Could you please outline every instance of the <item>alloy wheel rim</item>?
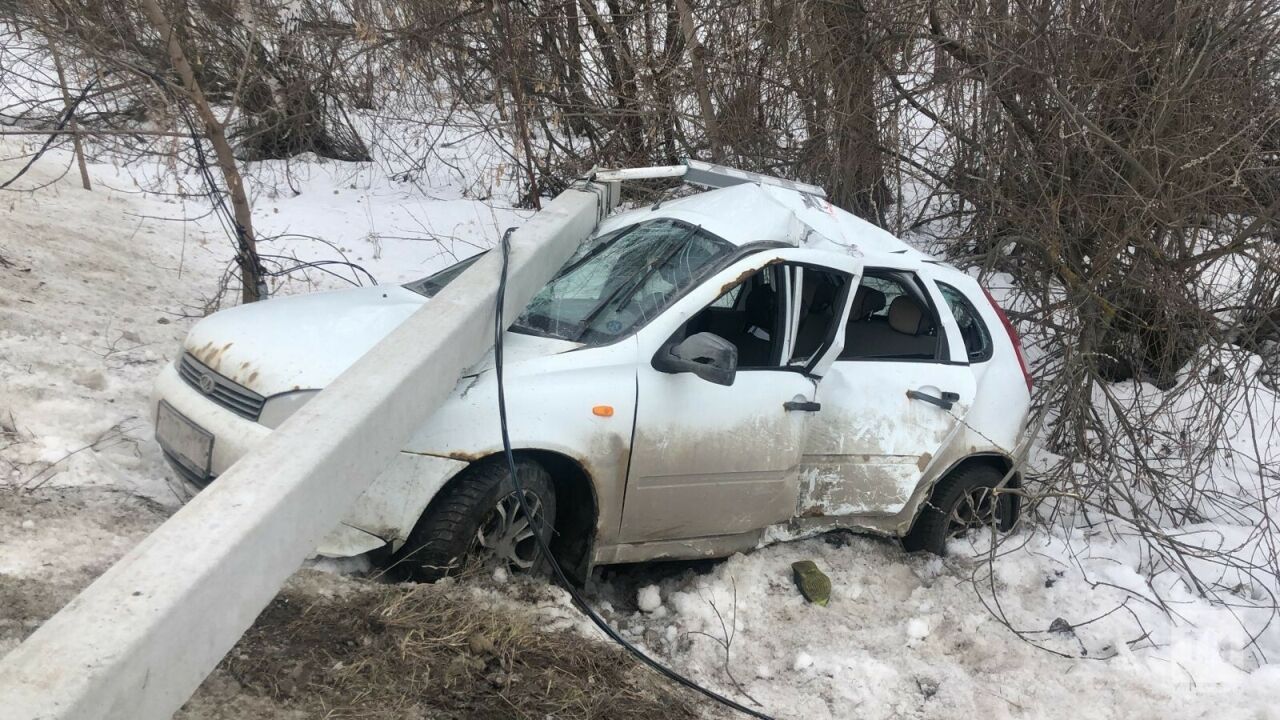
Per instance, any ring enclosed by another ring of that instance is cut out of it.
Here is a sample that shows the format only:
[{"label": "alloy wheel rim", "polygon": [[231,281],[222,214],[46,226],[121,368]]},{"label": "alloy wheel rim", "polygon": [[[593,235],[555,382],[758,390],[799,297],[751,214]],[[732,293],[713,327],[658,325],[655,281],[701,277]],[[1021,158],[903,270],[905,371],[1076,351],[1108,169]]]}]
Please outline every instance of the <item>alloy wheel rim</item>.
[{"label": "alloy wheel rim", "polygon": [[[476,546],[486,558],[524,570],[532,568],[538,557],[538,547],[530,517],[525,514],[515,491],[498,501],[486,516],[477,531]],[[533,518],[542,519],[542,506],[540,498],[533,492],[524,490],[525,504]]]},{"label": "alloy wheel rim", "polygon": [[997,503],[995,494],[990,487],[977,487],[966,492],[953,507],[948,517],[947,538],[959,538],[972,529],[995,526],[997,519],[996,515]]}]

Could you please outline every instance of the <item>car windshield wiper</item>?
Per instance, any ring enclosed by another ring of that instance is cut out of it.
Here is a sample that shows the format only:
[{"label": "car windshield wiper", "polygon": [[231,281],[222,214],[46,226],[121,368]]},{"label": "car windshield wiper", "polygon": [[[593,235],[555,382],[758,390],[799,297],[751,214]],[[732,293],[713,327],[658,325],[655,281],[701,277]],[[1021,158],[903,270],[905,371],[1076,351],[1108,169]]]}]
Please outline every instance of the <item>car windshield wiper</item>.
[{"label": "car windshield wiper", "polygon": [[555,318],[548,315],[535,313],[528,315],[523,315],[509,326],[509,329],[545,337],[568,340],[573,340],[577,334],[577,325],[568,326],[573,332],[565,333],[554,332],[553,327],[563,327],[565,323],[561,323]]},{"label": "car windshield wiper", "polygon": [[621,231],[610,240],[599,244],[591,249],[579,259],[561,269],[552,280],[553,281],[568,274],[589,261],[593,259],[606,249],[613,246],[617,242],[631,233],[641,225],[640,222]]},{"label": "car windshield wiper", "polygon": [[656,270],[667,262],[685,245],[687,240],[698,231],[699,227],[693,227],[677,239],[666,240],[669,246],[656,262],[652,262],[638,277],[629,282],[624,282],[595,306],[575,327],[574,339],[580,341],[600,313],[611,304],[615,304],[615,311],[630,299],[631,295],[641,287]]},{"label": "car windshield wiper", "polygon": [[[529,314],[528,307],[509,327],[543,336],[569,340],[573,340],[580,335],[580,325],[562,323],[558,319],[548,315],[536,313]],[[641,222],[622,230],[607,242],[600,243],[574,262],[561,268],[548,284],[554,283],[558,279],[567,275],[599,255],[616,242],[640,227]],[[551,325],[570,327],[571,332],[563,335],[552,332]],[[546,321],[546,327],[539,327],[535,322],[538,318]]]}]

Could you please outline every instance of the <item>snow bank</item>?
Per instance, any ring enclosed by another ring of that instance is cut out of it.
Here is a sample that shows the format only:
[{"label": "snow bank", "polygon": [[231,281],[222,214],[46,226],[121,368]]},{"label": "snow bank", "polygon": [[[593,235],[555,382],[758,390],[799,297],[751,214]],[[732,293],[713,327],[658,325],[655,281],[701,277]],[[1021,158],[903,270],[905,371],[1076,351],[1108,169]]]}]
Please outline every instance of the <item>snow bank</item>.
[{"label": "snow bank", "polygon": [[[892,543],[868,538],[839,536],[777,545],[722,562],[705,572],[681,564],[614,570],[595,590],[598,601],[619,609],[608,614],[618,626],[677,668],[738,699],[752,698],[775,716],[815,718],[1277,718],[1272,704],[1280,667],[1257,664],[1231,611],[1188,596],[1176,599],[1183,622],[1175,623],[1107,582],[1143,587],[1135,566],[1123,564],[1124,553],[1097,538],[1091,546],[1098,552],[1090,571],[1110,566],[1110,572],[1087,576],[1053,556],[1065,547],[1051,538],[1034,540],[998,559],[994,578],[979,556],[940,558],[907,556]],[[825,609],[805,602],[791,583],[791,562],[812,558],[834,581],[830,605]],[[634,576],[661,576],[640,590],[640,600],[656,591],[667,597],[670,615],[658,616],[632,604]],[[1024,634],[1022,640],[996,619],[999,613]],[[1000,608],[992,608],[991,587],[997,588]],[[1151,635],[1132,645],[1142,635],[1135,614]]]}]

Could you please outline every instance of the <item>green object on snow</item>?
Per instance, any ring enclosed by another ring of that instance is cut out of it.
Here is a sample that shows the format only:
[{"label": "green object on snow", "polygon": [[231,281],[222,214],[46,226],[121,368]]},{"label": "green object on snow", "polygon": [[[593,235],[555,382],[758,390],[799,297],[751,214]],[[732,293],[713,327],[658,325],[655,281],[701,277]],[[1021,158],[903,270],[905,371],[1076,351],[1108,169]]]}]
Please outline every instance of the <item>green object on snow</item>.
[{"label": "green object on snow", "polygon": [[792,563],[794,582],[804,597],[812,603],[824,607],[828,605],[832,586],[829,577],[821,571],[813,561],[805,560]]}]

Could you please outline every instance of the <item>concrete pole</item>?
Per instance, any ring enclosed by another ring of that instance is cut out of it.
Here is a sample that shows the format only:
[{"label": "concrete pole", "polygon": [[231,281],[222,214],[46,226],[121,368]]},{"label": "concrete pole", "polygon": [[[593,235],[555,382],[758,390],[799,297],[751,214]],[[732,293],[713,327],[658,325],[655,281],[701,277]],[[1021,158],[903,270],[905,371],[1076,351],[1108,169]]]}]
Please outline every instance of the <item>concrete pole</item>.
[{"label": "concrete pole", "polygon": [[[209,487],[145,539],[0,662],[0,715],[9,720],[146,720],[170,717],[189,697],[323,537],[453,389],[462,372],[490,347],[501,258],[495,251],[475,263]],[[594,228],[611,203],[609,189],[594,185],[565,191],[513,235],[504,317],[513,320]]]}]

